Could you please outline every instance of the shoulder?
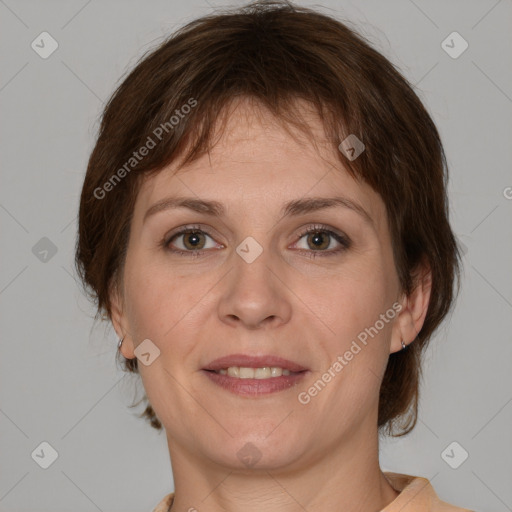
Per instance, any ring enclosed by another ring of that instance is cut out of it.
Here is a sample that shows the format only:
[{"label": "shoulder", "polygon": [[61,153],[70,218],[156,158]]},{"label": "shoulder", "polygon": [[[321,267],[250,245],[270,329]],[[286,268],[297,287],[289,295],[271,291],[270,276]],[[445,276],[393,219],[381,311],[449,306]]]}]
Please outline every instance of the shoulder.
[{"label": "shoulder", "polygon": [[[380,511],[383,512],[476,512],[469,509],[461,508],[446,502],[440,500],[428,479],[416,476],[389,472],[383,472],[392,487],[400,493],[395,500]],[[170,493],[163,498],[151,512],[167,512],[172,504],[174,497],[174,493]]]},{"label": "shoulder", "polygon": [[174,493],[170,493],[165,496],[156,506],[152,511],[153,512],[168,512],[169,509],[173,501],[174,497]]},{"label": "shoulder", "polygon": [[461,508],[441,500],[437,495],[428,478],[389,472],[383,472],[391,486],[401,494],[380,512],[474,512],[469,509]]}]

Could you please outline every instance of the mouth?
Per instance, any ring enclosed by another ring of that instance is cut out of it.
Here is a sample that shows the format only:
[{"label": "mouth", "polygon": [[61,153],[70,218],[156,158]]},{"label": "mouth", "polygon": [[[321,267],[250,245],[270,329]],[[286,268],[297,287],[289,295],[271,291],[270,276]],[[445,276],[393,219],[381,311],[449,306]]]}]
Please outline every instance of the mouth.
[{"label": "mouth", "polygon": [[[246,354],[231,354],[212,361],[202,369],[206,370],[218,372],[224,371],[232,377],[247,378],[269,378],[267,377],[286,375],[293,373],[299,373],[308,369],[297,363],[281,357],[272,355],[254,356]],[[250,372],[258,370],[259,377],[256,377]]]},{"label": "mouth", "polygon": [[241,379],[256,379],[260,380],[284,376],[292,376],[297,375],[308,370],[304,370],[297,372],[293,372],[286,368],[278,367],[256,367],[258,368],[246,367],[231,366],[226,368],[222,368],[218,370],[204,370],[220,375],[226,375],[232,378]]},{"label": "mouth", "polygon": [[203,374],[215,385],[233,394],[244,397],[253,397],[255,398],[291,389],[302,381],[309,372],[309,370],[305,370],[300,372],[292,372],[288,375],[274,376],[259,378],[249,376],[243,377],[233,377],[227,374],[224,374],[219,371],[207,370],[202,370]]},{"label": "mouth", "polygon": [[208,377],[211,382],[234,394],[249,397],[256,397],[290,389],[299,383],[311,371],[299,364],[276,356],[252,356],[240,354],[235,354],[217,359],[202,369],[203,374]]}]

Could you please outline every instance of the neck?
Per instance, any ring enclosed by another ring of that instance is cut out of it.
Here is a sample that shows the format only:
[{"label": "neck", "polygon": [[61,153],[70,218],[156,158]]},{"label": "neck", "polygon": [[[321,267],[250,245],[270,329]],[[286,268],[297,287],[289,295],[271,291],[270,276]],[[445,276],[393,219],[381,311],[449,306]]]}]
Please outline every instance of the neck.
[{"label": "neck", "polygon": [[341,510],[345,512],[380,511],[395,499],[399,494],[387,481],[380,468],[378,458],[378,432],[367,434],[362,429],[347,441],[340,441],[334,446],[329,446],[313,455],[305,453],[288,465],[256,466],[250,469],[238,469],[236,460],[231,467],[214,463],[205,457],[199,458],[167,435],[175,487],[175,497],[171,511],[207,509],[212,512],[257,512],[264,511],[295,512],[300,509],[313,512]]}]

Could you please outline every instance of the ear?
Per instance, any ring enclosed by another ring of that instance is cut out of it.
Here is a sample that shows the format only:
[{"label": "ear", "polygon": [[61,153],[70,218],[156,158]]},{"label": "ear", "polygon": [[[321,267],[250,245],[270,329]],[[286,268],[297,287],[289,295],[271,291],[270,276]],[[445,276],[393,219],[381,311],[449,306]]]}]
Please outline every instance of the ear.
[{"label": "ear", "polygon": [[118,289],[117,285],[111,285],[109,288],[109,292],[111,308],[111,320],[114,328],[119,339],[124,339],[120,349],[122,355],[128,359],[132,359],[135,357],[134,352],[133,339],[128,328],[128,321],[125,314],[125,309],[122,294]]},{"label": "ear", "polygon": [[393,326],[390,354],[402,350],[402,340],[407,345],[413,342],[423,325],[430,300],[432,280],[432,275],[430,267],[427,263],[422,263],[416,271],[414,279],[415,285],[411,294],[405,297],[401,303],[402,308]]}]

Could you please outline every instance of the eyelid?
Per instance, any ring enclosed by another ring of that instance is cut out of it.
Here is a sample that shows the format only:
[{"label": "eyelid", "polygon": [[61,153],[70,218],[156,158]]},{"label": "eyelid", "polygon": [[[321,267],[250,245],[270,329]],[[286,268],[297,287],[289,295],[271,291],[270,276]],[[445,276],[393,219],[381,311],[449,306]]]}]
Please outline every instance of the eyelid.
[{"label": "eyelid", "polygon": [[325,232],[334,234],[348,242],[350,241],[348,237],[342,232],[328,225],[324,224],[311,224],[303,228],[302,228],[296,232],[296,236],[300,238],[303,236],[312,232]]},{"label": "eyelid", "polygon": [[336,240],[340,246],[336,249],[324,250],[320,250],[296,249],[300,252],[310,253],[312,257],[318,256],[326,256],[339,253],[350,248],[352,244],[352,240],[342,232],[325,224],[313,224],[299,230],[295,235],[298,239],[294,245],[298,243],[304,236],[313,233],[320,232],[325,233]]},{"label": "eyelid", "polygon": [[[341,247],[336,249],[324,250],[295,249],[299,252],[311,254],[311,257],[322,256],[326,256],[336,254],[348,249],[352,243],[351,239],[347,235],[328,225],[320,224],[311,224],[302,228],[295,233],[294,237],[298,238],[294,245],[300,241],[304,236],[310,233],[321,232],[326,233],[335,239]],[[213,235],[208,232],[210,228],[203,225],[196,224],[192,225],[187,225],[177,228],[165,236],[160,245],[171,252],[179,254],[198,255],[211,251],[211,248],[207,249],[188,250],[176,249],[170,249],[169,245],[173,239],[191,232],[198,231],[209,237],[223,248],[224,244],[218,243]]]},{"label": "eyelid", "polygon": [[[209,228],[202,225],[195,224],[193,225],[188,225],[182,226],[171,231],[171,233],[165,235],[161,243],[162,246],[166,247],[170,244],[173,239],[191,232],[199,231],[209,237],[213,240],[219,245],[224,246],[224,245],[216,241],[214,236],[209,232]],[[199,249],[195,251],[192,250],[186,251],[179,249],[175,249],[176,252],[183,252],[190,253],[207,251],[210,249]]]}]

